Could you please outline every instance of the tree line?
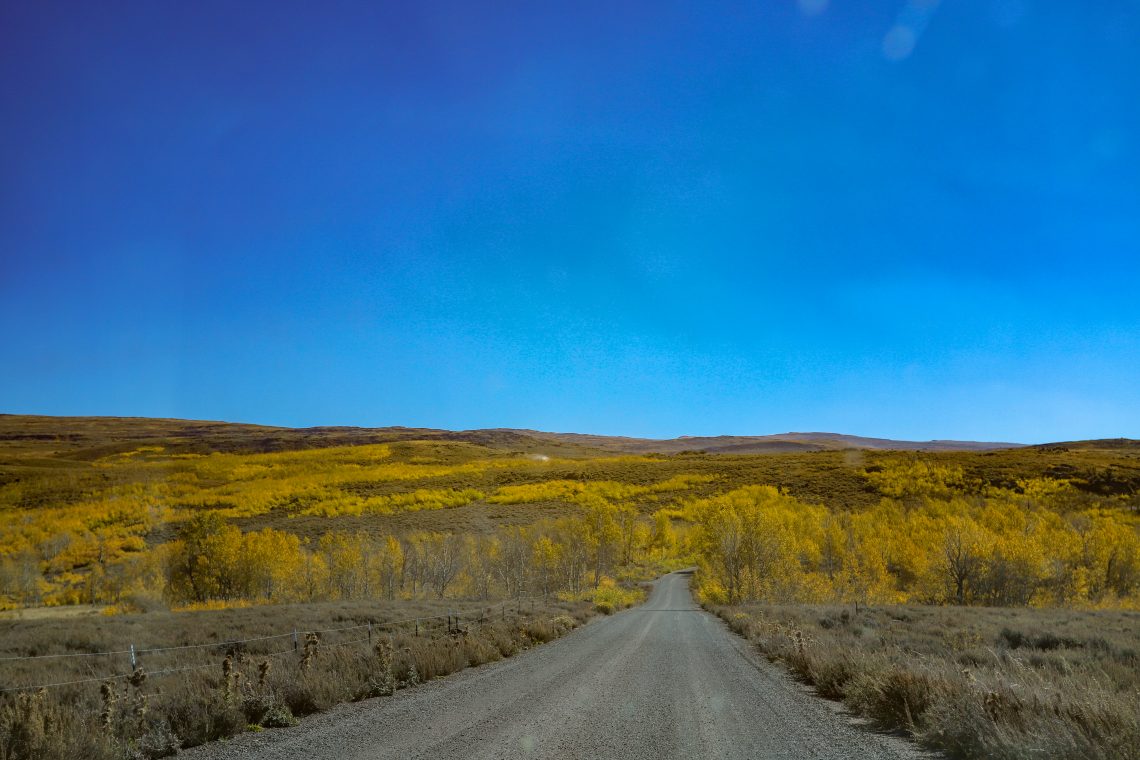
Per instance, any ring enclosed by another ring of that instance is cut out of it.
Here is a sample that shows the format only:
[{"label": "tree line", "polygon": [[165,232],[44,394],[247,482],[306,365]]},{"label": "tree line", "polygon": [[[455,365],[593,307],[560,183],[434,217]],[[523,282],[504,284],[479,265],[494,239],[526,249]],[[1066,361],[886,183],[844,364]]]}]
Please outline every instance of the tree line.
[{"label": "tree line", "polygon": [[[677,543],[671,520],[665,515],[644,516],[632,509],[592,497],[579,514],[520,527],[502,527],[488,534],[413,532],[395,534],[331,531],[312,541],[272,528],[244,532],[216,512],[204,511],[181,524],[177,539],[109,565],[93,567],[77,601],[145,609],[157,605],[189,606],[239,602],[276,603],[379,598],[387,599],[455,596],[491,598],[563,593],[578,596],[594,590],[616,572],[635,563],[675,556]],[[29,580],[37,575],[31,562],[24,570]]]},{"label": "tree line", "polygon": [[851,511],[806,504],[770,486],[748,486],[714,498],[689,503],[684,513],[694,527],[690,547],[701,564],[700,591],[710,602],[737,603],[742,601],[967,604],[1006,606],[1140,606],[1140,537],[1133,517],[1117,509],[1079,508],[1080,497],[1067,483],[1052,481],[1022,481],[1016,489],[993,488],[970,496],[946,484],[962,477],[961,471],[924,465],[922,472],[889,473],[884,477],[906,482],[870,510]]}]

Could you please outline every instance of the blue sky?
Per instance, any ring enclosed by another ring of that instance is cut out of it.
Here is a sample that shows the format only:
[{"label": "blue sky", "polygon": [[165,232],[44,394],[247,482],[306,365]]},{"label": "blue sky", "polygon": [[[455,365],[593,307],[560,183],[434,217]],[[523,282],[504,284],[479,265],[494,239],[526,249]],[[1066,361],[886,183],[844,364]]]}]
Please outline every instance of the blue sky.
[{"label": "blue sky", "polygon": [[988,0],[553,3],[185,3],[134,3],[5,3],[0,17],[0,410],[23,413],[170,416],[298,425],[504,426],[650,436],[824,430],[895,437],[1038,441],[1140,435],[1140,9],[1134,1]]}]

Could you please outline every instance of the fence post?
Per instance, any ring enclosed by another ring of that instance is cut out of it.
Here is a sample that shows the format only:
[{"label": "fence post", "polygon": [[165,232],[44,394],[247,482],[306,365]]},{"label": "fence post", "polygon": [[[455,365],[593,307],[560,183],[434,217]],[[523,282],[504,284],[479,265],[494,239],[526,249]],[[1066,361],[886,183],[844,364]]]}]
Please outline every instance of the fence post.
[{"label": "fence post", "polygon": [[137,666],[135,647],[132,642],[130,645],[130,655],[131,667],[133,671]]},{"label": "fence post", "polygon": [[295,628],[293,631],[293,638],[294,650],[298,652],[299,646],[298,632]]},{"label": "fence post", "polygon": [[372,624],[370,620],[368,623],[368,640],[370,646],[372,642]]}]

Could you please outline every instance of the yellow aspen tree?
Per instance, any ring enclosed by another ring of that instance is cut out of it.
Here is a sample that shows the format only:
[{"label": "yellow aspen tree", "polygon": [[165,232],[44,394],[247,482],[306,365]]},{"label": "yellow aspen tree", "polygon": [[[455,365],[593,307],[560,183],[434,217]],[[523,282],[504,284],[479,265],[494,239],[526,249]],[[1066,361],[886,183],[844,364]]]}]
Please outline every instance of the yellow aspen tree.
[{"label": "yellow aspen tree", "polygon": [[540,536],[533,544],[532,554],[538,588],[544,598],[550,595],[554,589],[554,584],[563,555],[562,547],[547,536]]}]

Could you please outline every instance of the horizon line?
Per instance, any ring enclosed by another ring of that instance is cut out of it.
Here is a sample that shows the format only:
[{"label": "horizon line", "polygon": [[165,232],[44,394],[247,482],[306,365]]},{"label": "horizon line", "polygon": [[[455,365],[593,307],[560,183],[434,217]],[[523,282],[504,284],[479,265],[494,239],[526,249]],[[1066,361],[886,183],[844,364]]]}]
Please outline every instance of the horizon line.
[{"label": "horizon line", "polygon": [[0,417],[35,417],[53,419],[145,420],[234,425],[242,425],[289,430],[340,428],[363,430],[418,430],[448,432],[506,431],[524,433],[530,432],[551,435],[561,435],[665,442],[692,439],[731,438],[761,439],[765,438],[776,439],[788,436],[828,436],[915,444],[962,443],[989,444],[997,447],[1010,448],[1093,441],[1140,440],[1126,435],[1106,436],[1075,439],[1052,439],[1033,442],[1023,442],[1007,440],[939,437],[935,438],[897,437],[819,430],[793,430],[776,433],[735,433],[683,434],[666,437],[620,433],[608,433],[549,430],[531,426],[442,427],[426,425],[392,424],[376,425],[327,423],[308,425],[295,425],[224,419],[156,416],[133,414],[57,414],[10,412],[0,412]]}]

